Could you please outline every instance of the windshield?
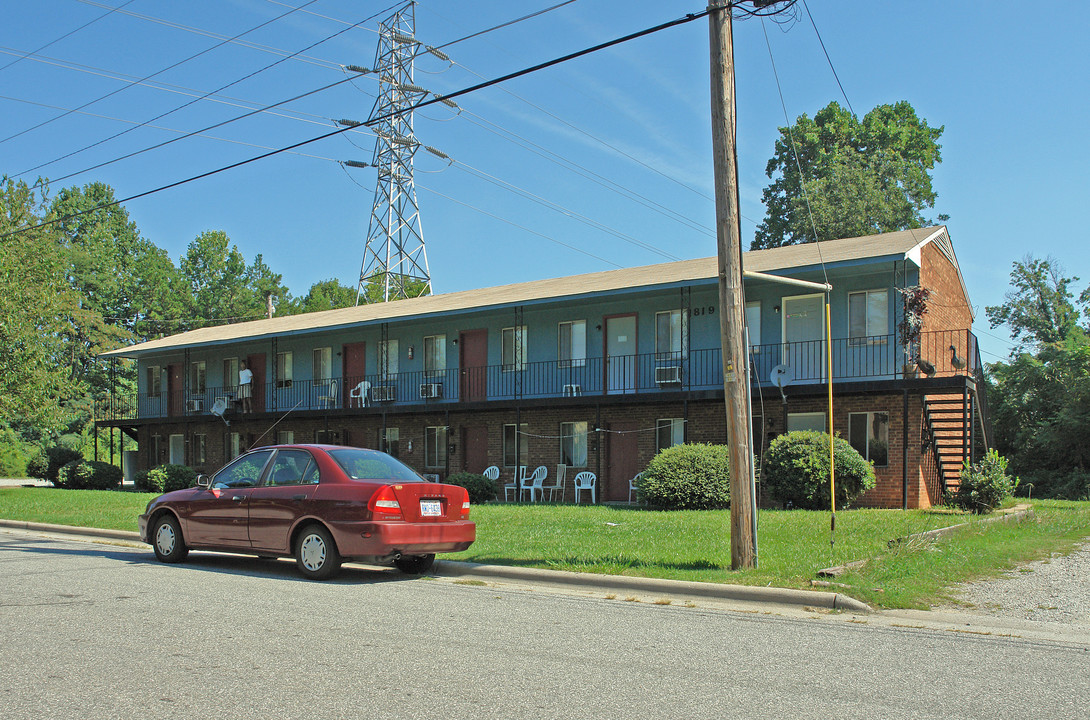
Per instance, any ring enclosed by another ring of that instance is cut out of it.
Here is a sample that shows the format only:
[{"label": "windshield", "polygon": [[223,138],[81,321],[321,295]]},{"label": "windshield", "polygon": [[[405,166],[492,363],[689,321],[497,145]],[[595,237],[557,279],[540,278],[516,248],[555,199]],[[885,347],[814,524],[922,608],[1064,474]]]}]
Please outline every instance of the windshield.
[{"label": "windshield", "polygon": [[328,453],[352,480],[374,480],[403,482],[407,483],[424,481],[416,472],[398,460],[382,452],[356,448],[341,448],[327,451]]}]

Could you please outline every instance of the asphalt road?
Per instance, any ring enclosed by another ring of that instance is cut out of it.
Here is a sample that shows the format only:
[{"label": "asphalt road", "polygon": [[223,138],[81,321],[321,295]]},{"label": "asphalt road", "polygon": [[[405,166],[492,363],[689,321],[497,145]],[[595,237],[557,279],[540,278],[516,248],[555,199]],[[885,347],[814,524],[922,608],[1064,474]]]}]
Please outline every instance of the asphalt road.
[{"label": "asphalt road", "polygon": [[314,583],[299,579],[292,564],[195,552],[184,566],[159,565],[149,549],[82,542],[0,530],[0,718],[652,718],[1087,718],[1090,701],[1090,644],[1084,635],[1071,640],[1018,637],[981,628],[956,630],[832,615],[784,615],[771,608],[744,612],[675,602],[669,605],[463,581],[414,578],[350,565],[335,583]]}]

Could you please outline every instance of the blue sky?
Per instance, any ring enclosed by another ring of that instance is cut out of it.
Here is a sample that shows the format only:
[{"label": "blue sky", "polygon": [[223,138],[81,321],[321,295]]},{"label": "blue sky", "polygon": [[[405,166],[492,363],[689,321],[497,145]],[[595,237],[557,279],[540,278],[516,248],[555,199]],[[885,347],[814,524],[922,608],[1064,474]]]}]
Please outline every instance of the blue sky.
[{"label": "blue sky", "polygon": [[[436,105],[416,113],[416,138],[452,157],[450,164],[426,153],[418,155],[416,185],[433,286],[444,292],[715,254],[706,18],[460,98],[460,113]],[[331,131],[331,118],[365,119],[374,101],[375,80],[361,78],[186,140],[87,172],[89,167],[344,79],[339,64],[373,65],[377,24],[391,6],[383,2],[232,0],[137,0],[58,41],[124,0],[40,0],[8,4],[0,31],[0,141],[117,90],[114,95],[0,144],[0,172],[33,182],[38,175],[53,179],[53,189],[102,180],[127,197]],[[942,163],[933,174],[938,201],[931,215],[950,214],[950,233],[973,300],[985,362],[1008,355],[1007,332],[989,329],[983,307],[1003,302],[1012,262],[1030,254],[1056,257],[1083,289],[1090,281],[1090,257],[1078,240],[1076,216],[1085,207],[1090,150],[1081,139],[1088,112],[1090,76],[1084,38],[1090,12],[1084,3],[807,1],[850,105],[861,116],[878,104],[908,100],[932,126],[943,126]],[[126,204],[141,233],[177,258],[203,230],[224,230],[249,260],[259,252],[297,296],[327,277],[355,286],[359,274],[375,182],[373,170],[344,170],[335,160],[370,160],[374,139],[362,131],[330,139]],[[786,25],[750,20],[735,23],[743,243],[747,246],[764,214],[765,167],[784,116],[764,34],[770,43],[789,117],[814,113],[832,100],[846,102],[802,6],[798,22]],[[416,84],[444,94],[698,11],[704,2],[579,0],[538,17],[445,47],[453,63],[424,58],[417,63]],[[438,47],[558,2],[422,1],[416,6],[417,39]],[[371,20],[220,93],[90,149],[65,156],[206,94],[374,15]],[[227,39],[286,13],[292,5],[305,7],[228,44]],[[204,50],[205,54],[158,74],[146,85],[127,86]],[[33,58],[18,58],[57,39]]]}]

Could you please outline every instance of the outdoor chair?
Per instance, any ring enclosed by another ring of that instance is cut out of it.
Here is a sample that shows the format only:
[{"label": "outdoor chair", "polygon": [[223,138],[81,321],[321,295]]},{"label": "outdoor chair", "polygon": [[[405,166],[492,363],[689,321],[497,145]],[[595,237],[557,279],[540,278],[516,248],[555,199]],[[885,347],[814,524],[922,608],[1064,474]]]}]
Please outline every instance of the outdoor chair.
[{"label": "outdoor chair", "polygon": [[332,407],[336,406],[338,394],[338,381],[332,378],[329,382],[328,392],[323,394],[319,394],[317,400],[318,398],[319,403],[326,407]]},{"label": "outdoor chair", "polygon": [[566,474],[567,466],[561,463],[557,465],[557,470],[554,484],[541,488],[550,492],[550,502],[555,501],[555,494],[558,490],[562,495],[562,503],[566,497]]},{"label": "outdoor chair", "polygon": [[547,475],[547,467],[543,465],[537,467],[529,477],[523,477],[520,481],[520,501],[524,493],[529,492],[530,498],[530,502],[534,502],[535,494],[540,494],[543,501],[544,493],[543,483]]},{"label": "outdoor chair", "polygon": [[594,473],[589,471],[584,471],[577,474],[574,479],[575,501],[578,505],[581,490],[586,490],[590,492],[592,504],[596,504],[596,477]]},{"label": "outdoor chair", "polygon": [[517,492],[521,483],[525,479],[526,465],[518,466],[517,472],[512,478],[511,482],[504,485],[505,497],[505,501],[510,501]]},{"label": "outdoor chair", "polygon": [[371,385],[370,381],[361,381],[350,391],[349,395],[353,406],[358,407],[366,407],[368,404],[368,395]]},{"label": "outdoor chair", "polygon": [[500,473],[498,466],[493,465],[486,468],[482,473],[483,477],[493,482],[493,484],[498,480]]},{"label": "outdoor chair", "polygon": [[628,501],[631,505],[633,501],[633,497],[637,492],[641,479],[642,481],[643,473],[642,471],[629,480],[629,496]]}]

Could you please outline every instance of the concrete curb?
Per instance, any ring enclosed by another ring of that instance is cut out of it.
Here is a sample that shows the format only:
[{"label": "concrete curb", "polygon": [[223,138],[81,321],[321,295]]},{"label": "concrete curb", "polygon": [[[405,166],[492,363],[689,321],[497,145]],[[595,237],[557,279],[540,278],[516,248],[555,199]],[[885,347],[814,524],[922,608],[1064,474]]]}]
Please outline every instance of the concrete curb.
[{"label": "concrete curb", "polygon": [[[501,579],[599,589],[614,589],[657,594],[668,594],[759,603],[768,603],[811,607],[860,613],[871,613],[874,609],[860,601],[839,593],[783,588],[706,583],[626,576],[608,575],[441,560],[436,563],[434,574],[441,577],[472,577]],[[22,530],[141,542],[139,534],[135,532],[89,528],[0,519],[0,527]]]}]

